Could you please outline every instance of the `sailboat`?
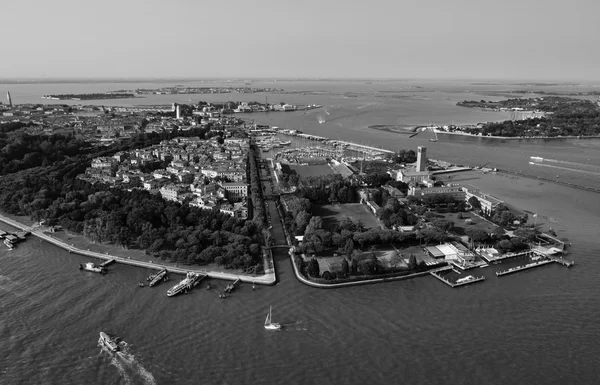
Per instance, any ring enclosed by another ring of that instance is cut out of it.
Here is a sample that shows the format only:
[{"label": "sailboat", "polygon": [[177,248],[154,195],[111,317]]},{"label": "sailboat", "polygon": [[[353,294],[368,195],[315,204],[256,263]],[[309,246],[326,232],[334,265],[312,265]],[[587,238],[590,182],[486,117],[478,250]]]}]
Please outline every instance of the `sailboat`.
[{"label": "sailboat", "polygon": [[272,307],[270,305],[269,312],[265,320],[265,324],[264,325],[265,329],[270,330],[277,330],[281,329],[281,325],[277,323],[272,323],[271,320]]}]

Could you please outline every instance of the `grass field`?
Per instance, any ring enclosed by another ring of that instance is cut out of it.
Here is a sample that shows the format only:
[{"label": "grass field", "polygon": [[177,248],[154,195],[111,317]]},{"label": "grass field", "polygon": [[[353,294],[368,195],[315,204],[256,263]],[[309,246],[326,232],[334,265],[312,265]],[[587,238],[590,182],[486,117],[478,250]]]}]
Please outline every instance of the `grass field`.
[{"label": "grass field", "polygon": [[307,166],[293,165],[289,165],[290,169],[295,172],[301,177],[312,177],[333,174],[334,172],[328,164],[321,165],[311,165]]},{"label": "grass field", "polygon": [[447,219],[453,221],[455,226],[454,231],[460,236],[464,236],[467,228],[476,228],[481,229],[489,233],[498,227],[491,223],[470,212],[465,212],[461,213],[462,219],[458,219],[458,213],[436,213],[438,218],[442,218]]},{"label": "grass field", "polygon": [[320,216],[323,222],[323,227],[327,230],[331,230],[334,226],[338,224],[345,218],[349,218],[355,222],[361,220],[365,228],[376,228],[380,227],[376,218],[366,205],[358,203],[352,203],[350,204],[340,204],[318,205],[314,205],[311,211],[313,215]]}]

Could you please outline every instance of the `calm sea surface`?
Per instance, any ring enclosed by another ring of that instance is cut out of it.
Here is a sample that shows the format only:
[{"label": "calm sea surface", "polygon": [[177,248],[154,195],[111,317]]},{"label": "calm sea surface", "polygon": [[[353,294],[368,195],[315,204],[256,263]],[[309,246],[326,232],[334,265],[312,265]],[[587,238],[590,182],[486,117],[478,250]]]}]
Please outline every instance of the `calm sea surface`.
[{"label": "calm sea surface", "polygon": [[[87,261],[32,238],[11,252],[0,249],[0,384],[311,384],[453,384],[592,384],[600,382],[598,337],[600,333],[598,288],[600,263],[598,259],[600,206],[598,194],[532,179],[472,172],[453,176],[454,181],[472,184],[516,206],[539,214],[538,220],[572,242],[569,257],[577,262],[573,269],[551,265],[497,279],[493,267],[476,271],[488,278],[485,282],[453,290],[432,277],[336,290],[317,290],[297,282],[284,250],[275,253],[279,282],[275,287],[252,288],[244,284],[227,300],[219,300],[216,290],[197,289],[186,295],[169,299],[165,292],[173,281],[150,288],[138,288],[136,284],[150,273],[145,270],[121,265],[111,266],[106,277],[77,270],[78,264]],[[366,115],[348,116],[320,124],[314,114],[321,112],[252,115],[257,121],[394,149],[426,145],[430,157],[460,163],[503,168],[598,187],[600,178],[593,173],[600,161],[597,141],[503,142],[469,138],[444,138],[432,143],[424,133],[410,139],[405,135],[365,128],[370,124],[403,124],[369,122]],[[447,119],[471,121],[470,110],[447,114],[443,98],[423,103],[428,108],[414,112],[377,109],[370,114],[388,119],[406,113],[405,124],[443,123]],[[343,93],[362,87],[391,88],[390,84],[351,84],[308,82],[295,84],[296,88]],[[99,330],[119,335],[127,344],[124,354],[111,355],[97,345]],[[286,327],[280,332],[266,333],[262,325],[268,306],[273,305],[273,319]],[[29,93],[93,92],[67,85],[59,91],[46,84]],[[557,160],[556,168],[528,165],[529,155]],[[338,103],[345,113],[364,110],[354,97],[347,103]],[[335,107],[338,97],[329,95],[313,102]],[[24,85],[2,85],[10,88],[13,98],[25,94]],[[122,84],[103,86],[108,90],[127,88]],[[224,287],[227,283],[215,281],[212,286]],[[460,94],[456,84],[450,94]],[[477,94],[462,99],[484,98]],[[475,121],[494,119],[476,117]]]}]

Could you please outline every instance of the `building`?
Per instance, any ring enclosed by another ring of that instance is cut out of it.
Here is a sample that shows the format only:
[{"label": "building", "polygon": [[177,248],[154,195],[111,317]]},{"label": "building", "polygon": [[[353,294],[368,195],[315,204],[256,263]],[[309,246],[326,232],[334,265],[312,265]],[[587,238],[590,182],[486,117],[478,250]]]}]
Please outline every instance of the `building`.
[{"label": "building", "polygon": [[468,201],[472,197],[476,197],[481,205],[481,210],[486,214],[491,214],[496,208],[500,204],[504,202],[492,196],[482,192],[478,189],[472,187],[464,187],[465,195],[465,200]]},{"label": "building", "polygon": [[173,201],[178,201],[180,196],[185,193],[189,191],[186,186],[169,184],[171,185],[162,186],[159,191],[163,199]]},{"label": "building", "polygon": [[222,186],[228,193],[228,199],[233,202],[239,201],[245,199],[248,195],[248,185],[244,183],[223,183]]},{"label": "building", "polygon": [[176,105],[176,119],[180,120],[181,118],[181,112],[180,105]]},{"label": "building", "polygon": [[248,210],[246,202],[238,202],[232,205],[230,204],[225,204],[220,206],[220,212],[224,213],[238,219],[246,219],[248,216]]},{"label": "building", "polygon": [[108,168],[112,167],[113,163],[113,159],[109,157],[101,157],[93,159],[91,166],[93,168]]},{"label": "building", "polygon": [[426,149],[425,147],[418,146],[417,153],[417,160],[416,171],[419,172],[423,172],[427,170],[427,166]]},{"label": "building", "polygon": [[425,180],[430,178],[431,173],[428,171],[421,171],[401,169],[396,172],[396,180],[401,181],[405,183],[420,183]]},{"label": "building", "polygon": [[458,199],[463,200],[465,199],[465,194],[464,187],[459,185],[448,185],[450,186],[435,187],[427,188],[415,187],[411,187],[408,194],[416,197],[420,197],[432,195],[449,195]]},{"label": "building", "polygon": [[7,91],[7,101],[10,108],[14,107],[13,106],[11,96],[9,91]]}]

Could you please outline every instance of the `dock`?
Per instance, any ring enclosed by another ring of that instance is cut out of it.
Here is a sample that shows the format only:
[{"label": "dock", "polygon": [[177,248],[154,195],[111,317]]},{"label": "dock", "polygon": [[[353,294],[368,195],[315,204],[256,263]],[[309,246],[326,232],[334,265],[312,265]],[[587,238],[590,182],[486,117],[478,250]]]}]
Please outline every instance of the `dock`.
[{"label": "dock", "polygon": [[454,282],[454,283],[438,274],[437,275],[438,271],[431,271],[430,274],[449,286],[453,288],[466,285],[473,283],[478,282],[485,280],[485,276],[476,277],[472,278],[474,279],[467,280],[460,282]]},{"label": "dock", "polygon": [[574,261],[571,261],[565,260],[561,257],[552,257],[551,259],[552,261],[560,264],[567,267],[570,267],[575,265]]},{"label": "dock", "polygon": [[555,261],[549,260],[541,260],[543,261],[534,262],[523,265],[510,268],[506,270],[499,271],[495,272],[498,277],[505,275],[511,274],[520,271],[532,268],[554,262]]},{"label": "dock", "polygon": [[506,253],[498,257],[491,257],[485,253],[481,253],[479,254],[481,258],[485,260],[488,264],[492,263],[496,263],[503,260],[517,257],[521,256],[525,256],[529,255],[533,253],[533,251],[529,250],[524,251],[515,253]]},{"label": "dock", "polygon": [[570,267],[575,265],[574,261],[569,261],[562,258],[556,257],[549,257],[549,259],[546,259],[511,268],[501,271],[495,272],[498,277],[509,274],[524,270],[551,263],[557,263],[569,268]]},{"label": "dock", "polygon": [[240,278],[239,278],[232,283],[228,285],[227,286],[224,290],[225,293],[230,293],[235,289],[235,285],[240,282]]},{"label": "dock", "polygon": [[98,266],[102,267],[105,267],[117,261],[114,259],[110,259],[105,261]]}]

